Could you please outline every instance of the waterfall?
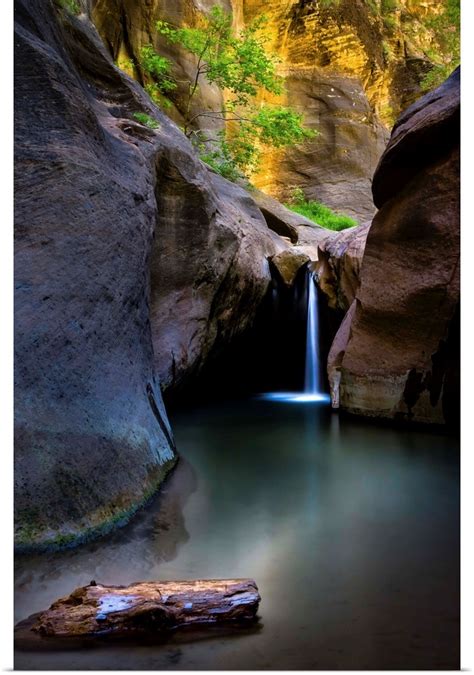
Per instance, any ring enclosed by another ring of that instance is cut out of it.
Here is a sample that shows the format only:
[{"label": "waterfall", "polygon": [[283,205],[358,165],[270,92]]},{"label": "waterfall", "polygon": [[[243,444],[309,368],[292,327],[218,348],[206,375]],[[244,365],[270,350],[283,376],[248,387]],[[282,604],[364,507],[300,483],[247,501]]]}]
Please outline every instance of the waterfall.
[{"label": "waterfall", "polygon": [[319,328],[318,305],[318,296],[316,284],[313,273],[309,269],[307,272],[307,286],[308,292],[307,315],[306,346],[305,375],[304,390],[305,394],[316,395],[320,393],[319,349]]},{"label": "waterfall", "polygon": [[317,283],[314,273],[308,269],[306,273],[307,309],[306,334],[304,392],[273,392],[261,395],[260,397],[268,400],[299,403],[329,403],[330,396],[322,391],[320,371],[319,338],[318,295]]}]

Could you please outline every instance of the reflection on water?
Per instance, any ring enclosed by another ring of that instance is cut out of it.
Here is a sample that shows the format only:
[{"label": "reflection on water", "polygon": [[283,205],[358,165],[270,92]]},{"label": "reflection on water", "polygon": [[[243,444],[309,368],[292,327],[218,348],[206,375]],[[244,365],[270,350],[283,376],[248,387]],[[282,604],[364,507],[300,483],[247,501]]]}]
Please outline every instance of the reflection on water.
[{"label": "reflection on water", "polygon": [[172,421],[182,460],[159,498],[124,529],[89,546],[60,554],[18,558],[16,581],[16,621],[48,606],[53,600],[93,578],[102,583],[129,583],[137,580],[230,577],[254,577],[262,594],[260,630],[247,634],[152,646],[102,646],[88,650],[41,652],[17,651],[15,668],[60,669],[273,669],[458,668],[459,619],[459,461],[457,440],[432,432],[398,431],[337,417],[324,406],[288,405],[258,400],[209,406],[176,413]]}]

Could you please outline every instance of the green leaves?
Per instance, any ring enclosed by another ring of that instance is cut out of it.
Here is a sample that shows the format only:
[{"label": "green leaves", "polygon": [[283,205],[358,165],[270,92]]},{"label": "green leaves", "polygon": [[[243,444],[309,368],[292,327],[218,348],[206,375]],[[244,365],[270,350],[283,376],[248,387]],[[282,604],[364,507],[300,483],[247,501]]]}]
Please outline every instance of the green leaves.
[{"label": "green leaves", "polygon": [[139,112],[135,112],[133,115],[134,119],[141,124],[151,129],[158,129],[159,125],[158,121],[153,118],[148,114]]},{"label": "green leaves", "polygon": [[285,205],[290,209],[306,217],[321,226],[334,231],[340,231],[357,225],[358,224],[355,220],[348,216],[343,214],[339,214],[333,211],[327,206],[319,202],[312,200],[307,200],[301,187],[293,190],[291,203]]},{"label": "green leaves", "polygon": [[460,0],[442,0],[443,11],[432,18],[428,25],[433,35],[433,47],[427,54],[434,64],[421,83],[422,89],[427,92],[440,85],[460,63]]},{"label": "green leaves", "polygon": [[157,30],[171,42],[179,44],[197,57],[197,71],[198,77],[205,74],[207,80],[223,89],[227,89],[235,95],[235,104],[246,105],[251,97],[255,97],[260,89],[277,94],[281,93],[282,87],[281,79],[276,75],[277,59],[266,52],[265,47],[267,40],[260,32],[266,21],[265,17],[260,17],[234,37],[232,30],[232,18],[219,7],[212,7],[208,17],[203,19],[201,27],[193,28],[174,28],[165,22],[160,21],[156,23]]},{"label": "green leaves", "polygon": [[258,129],[258,140],[262,143],[271,145],[275,147],[279,148],[300,143],[307,139],[316,137],[319,133],[303,126],[303,115],[290,108],[281,106],[271,106],[267,105],[261,107],[252,119],[252,124]]},{"label": "green leaves", "polygon": [[[237,122],[227,134],[220,131],[212,141],[200,139],[201,159],[228,178],[230,172],[229,165],[232,164],[233,168],[238,176],[242,177],[258,169],[262,147],[267,146],[278,148],[295,145],[307,139],[316,137],[318,132],[304,127],[302,121],[302,115],[291,109],[281,106],[263,105],[259,108],[247,109],[244,117],[236,114],[231,118],[232,122]],[[213,148],[210,152],[208,148],[210,144]]]},{"label": "green leaves", "polygon": [[[316,132],[304,127],[302,115],[288,107],[265,104],[257,106],[254,100],[264,92],[279,96],[283,90],[283,81],[276,73],[278,59],[266,50],[267,39],[262,32],[267,20],[264,16],[259,17],[235,35],[232,28],[232,17],[215,5],[196,28],[176,28],[163,21],[156,22],[156,30],[173,44],[177,44],[195,56],[196,63],[194,76],[189,83],[187,100],[182,111],[184,119],[184,131],[198,147],[202,159],[215,170],[231,180],[247,175],[257,168],[262,147],[269,146],[279,148],[300,143],[316,136]],[[226,101],[219,110],[193,110],[193,102],[203,76],[210,83],[216,85],[225,92]],[[156,59],[157,55],[148,50],[147,46],[141,60],[142,65],[156,80],[167,75],[168,71]],[[203,118],[222,122],[224,128],[220,131],[211,133],[196,130],[197,121]]]},{"label": "green leaves", "polygon": [[176,84],[172,79],[170,75],[171,62],[166,58],[160,55],[156,52],[151,44],[147,44],[140,49],[139,63],[145,74],[153,78],[155,86],[161,93],[168,93],[176,88]]}]

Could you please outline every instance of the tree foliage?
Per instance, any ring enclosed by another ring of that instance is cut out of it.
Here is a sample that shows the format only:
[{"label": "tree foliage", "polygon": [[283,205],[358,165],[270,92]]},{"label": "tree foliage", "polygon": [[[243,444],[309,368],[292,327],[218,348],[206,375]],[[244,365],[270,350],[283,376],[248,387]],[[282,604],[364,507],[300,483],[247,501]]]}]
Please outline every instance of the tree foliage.
[{"label": "tree foliage", "polygon": [[[267,52],[266,45],[267,40],[261,31],[266,21],[265,17],[259,17],[235,35],[232,26],[232,17],[216,5],[197,27],[184,27],[176,28],[165,22],[159,21],[156,25],[157,31],[172,43],[178,44],[193,55],[196,62],[194,74],[189,83],[182,111],[184,120],[184,131],[200,149],[202,158],[216,170],[230,178],[247,174],[258,166],[259,148],[264,146],[281,147],[296,144],[316,135],[314,131],[304,127],[302,116],[290,108],[279,105],[257,104],[257,96],[263,92],[278,95],[282,93],[284,81],[276,74],[277,58]],[[196,110],[193,105],[203,78],[225,91],[225,102],[219,110]],[[142,62],[147,64],[148,72],[153,74],[156,85],[160,88],[160,77],[168,77],[168,72],[158,71],[163,65],[154,57],[163,58],[148,52]],[[212,134],[198,129],[198,121],[207,118],[223,124],[223,130]],[[161,93],[167,92],[161,87]]]},{"label": "tree foliage", "polygon": [[433,33],[433,46],[426,54],[434,64],[421,83],[423,91],[428,91],[440,85],[460,63],[460,0],[442,0],[443,10],[427,22],[427,26]]}]

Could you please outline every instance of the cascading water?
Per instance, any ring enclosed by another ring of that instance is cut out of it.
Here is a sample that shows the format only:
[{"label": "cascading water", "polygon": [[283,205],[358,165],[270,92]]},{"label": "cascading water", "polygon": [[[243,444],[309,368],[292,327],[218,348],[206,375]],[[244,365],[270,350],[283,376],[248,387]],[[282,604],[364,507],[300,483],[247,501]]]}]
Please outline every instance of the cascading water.
[{"label": "cascading water", "polygon": [[329,402],[330,397],[321,391],[320,374],[318,296],[316,281],[314,273],[308,267],[306,276],[307,304],[306,352],[305,357],[305,370],[304,393],[280,392],[274,392],[263,395],[263,398],[274,400],[292,402],[316,402],[318,403]]},{"label": "cascading water", "polygon": [[312,272],[308,270],[307,286],[308,290],[307,319],[306,344],[305,377],[304,389],[305,394],[316,395],[320,393],[319,352],[319,328],[318,305],[318,295],[314,276]]}]

